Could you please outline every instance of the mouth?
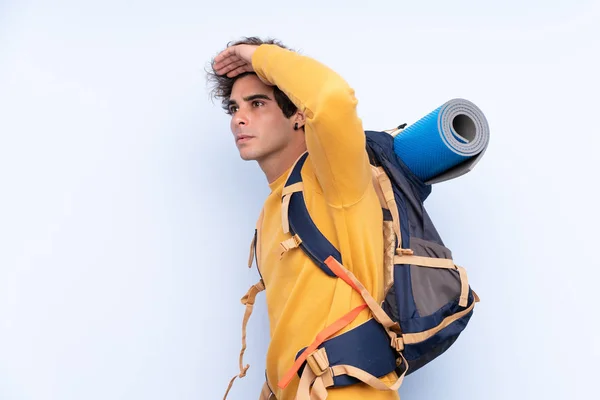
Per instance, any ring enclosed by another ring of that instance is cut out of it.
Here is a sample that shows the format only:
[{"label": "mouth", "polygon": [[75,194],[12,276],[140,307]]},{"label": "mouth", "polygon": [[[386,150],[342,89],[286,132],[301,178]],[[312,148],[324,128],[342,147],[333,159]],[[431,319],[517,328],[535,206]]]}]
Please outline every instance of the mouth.
[{"label": "mouth", "polygon": [[241,135],[236,138],[236,143],[244,143],[248,141],[254,137],[246,135]]}]

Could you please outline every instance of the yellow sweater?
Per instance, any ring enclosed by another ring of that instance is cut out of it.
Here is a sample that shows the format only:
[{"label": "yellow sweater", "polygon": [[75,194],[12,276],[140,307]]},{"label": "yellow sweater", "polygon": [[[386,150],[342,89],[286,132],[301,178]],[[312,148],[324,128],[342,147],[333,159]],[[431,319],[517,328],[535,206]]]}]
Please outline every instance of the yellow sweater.
[{"label": "yellow sweater", "polygon": [[[345,267],[353,273],[380,304],[384,298],[382,212],[377,195],[373,187],[362,122],[357,115],[354,91],[337,73],[313,59],[273,45],[261,45],[253,55],[252,65],[262,79],[279,87],[306,116],[305,135],[309,155],[303,167],[304,195],[308,211],[319,229],[341,253]],[[266,288],[266,299],[270,324],[270,341],[266,363],[268,383],[278,400],[294,400],[299,380],[297,375],[284,391],[276,385],[293,364],[298,351],[313,342],[320,331],[354,308],[364,303],[360,295],[340,279],[329,277],[320,269],[298,248],[289,251],[281,258],[280,242],[291,236],[283,233],[281,215],[281,194],[289,170],[270,184],[271,192],[264,204],[262,223],[259,228],[258,263]],[[399,399],[397,392],[377,390],[361,384],[342,388],[328,389],[329,400],[378,399]],[[366,309],[341,333],[371,318],[370,310]],[[396,373],[392,373],[381,381],[390,385],[397,379]]]}]

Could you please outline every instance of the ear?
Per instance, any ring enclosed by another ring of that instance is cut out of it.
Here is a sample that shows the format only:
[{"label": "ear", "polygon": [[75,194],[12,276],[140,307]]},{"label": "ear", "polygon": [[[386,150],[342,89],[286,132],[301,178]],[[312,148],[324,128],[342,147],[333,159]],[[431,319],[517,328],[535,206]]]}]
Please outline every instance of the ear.
[{"label": "ear", "polygon": [[296,124],[297,123],[298,124],[298,128],[301,129],[303,128],[306,122],[305,119],[305,115],[303,112],[299,111],[297,111],[291,119],[292,125]]}]

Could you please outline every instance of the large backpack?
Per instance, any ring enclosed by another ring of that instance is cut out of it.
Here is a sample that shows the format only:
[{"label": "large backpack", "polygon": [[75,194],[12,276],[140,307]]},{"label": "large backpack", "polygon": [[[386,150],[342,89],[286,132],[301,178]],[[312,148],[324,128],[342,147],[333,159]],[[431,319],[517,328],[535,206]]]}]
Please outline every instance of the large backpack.
[{"label": "large backpack", "polygon": [[[304,154],[294,165],[283,190],[282,201],[283,230],[291,236],[281,244],[283,251],[299,247],[326,274],[335,279],[342,279],[363,296],[365,304],[353,310],[320,333],[312,344],[297,351],[296,362],[277,385],[284,389],[297,373],[301,377],[297,400],[326,398],[326,387],[340,387],[362,382],[381,390],[398,390],[404,377],[422,367],[446,351],[456,340],[471,318],[474,306],[479,299],[469,285],[465,269],[455,264],[450,250],[446,248],[425,209],[423,203],[431,192],[431,187],[415,176],[394,152],[392,132],[366,131],[366,147],[372,169],[373,183],[381,203],[383,213],[385,254],[384,261],[385,300],[379,305],[351,272],[344,268],[341,254],[324,236],[311,219],[304,201],[301,170],[308,154]],[[245,346],[245,328],[256,294],[265,288],[262,279],[241,299],[247,308],[243,326],[243,348],[240,357],[240,377],[244,376],[248,366],[243,367],[242,356]],[[351,322],[366,307],[370,308],[374,318],[340,335],[331,337]],[[399,378],[395,383],[389,386],[376,379],[395,371]],[[250,266],[256,250],[258,224],[251,247]],[[266,383],[261,396],[266,399],[273,393]]]}]

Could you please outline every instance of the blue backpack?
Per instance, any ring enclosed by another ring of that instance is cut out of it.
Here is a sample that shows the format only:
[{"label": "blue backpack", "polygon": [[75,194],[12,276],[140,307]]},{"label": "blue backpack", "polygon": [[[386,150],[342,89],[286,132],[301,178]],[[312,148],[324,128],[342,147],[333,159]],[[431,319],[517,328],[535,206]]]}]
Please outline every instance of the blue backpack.
[{"label": "blue backpack", "polygon": [[[295,364],[278,385],[284,389],[297,373],[300,378],[297,400],[326,398],[326,388],[346,386],[362,382],[381,390],[398,390],[405,376],[414,372],[445,352],[457,339],[471,318],[474,306],[480,299],[469,286],[465,269],[455,264],[450,250],[446,248],[422,204],[431,192],[431,187],[415,176],[394,152],[393,137],[389,131],[366,131],[366,147],[372,170],[373,182],[383,210],[385,255],[384,260],[385,300],[379,305],[350,272],[343,267],[340,253],[319,230],[310,217],[303,196],[301,170],[308,154],[304,154],[295,164],[287,180],[283,191],[282,206],[287,210],[289,226],[284,222],[284,232],[289,231],[291,238],[281,244],[284,251],[298,247],[326,274],[335,279],[343,279],[363,296],[365,305],[354,310],[321,333],[312,345],[298,351]],[[243,367],[241,356],[245,348],[245,328],[256,294],[265,288],[262,279],[241,299],[247,308],[243,326],[243,348],[240,357],[240,377],[244,376],[248,366]],[[328,339],[347,324],[366,307],[370,308],[374,318],[340,335]],[[378,379],[395,371],[399,380],[388,386]],[[273,392],[266,382],[260,399],[272,398]],[[256,250],[257,236],[256,230],[251,247],[250,266]]]}]

